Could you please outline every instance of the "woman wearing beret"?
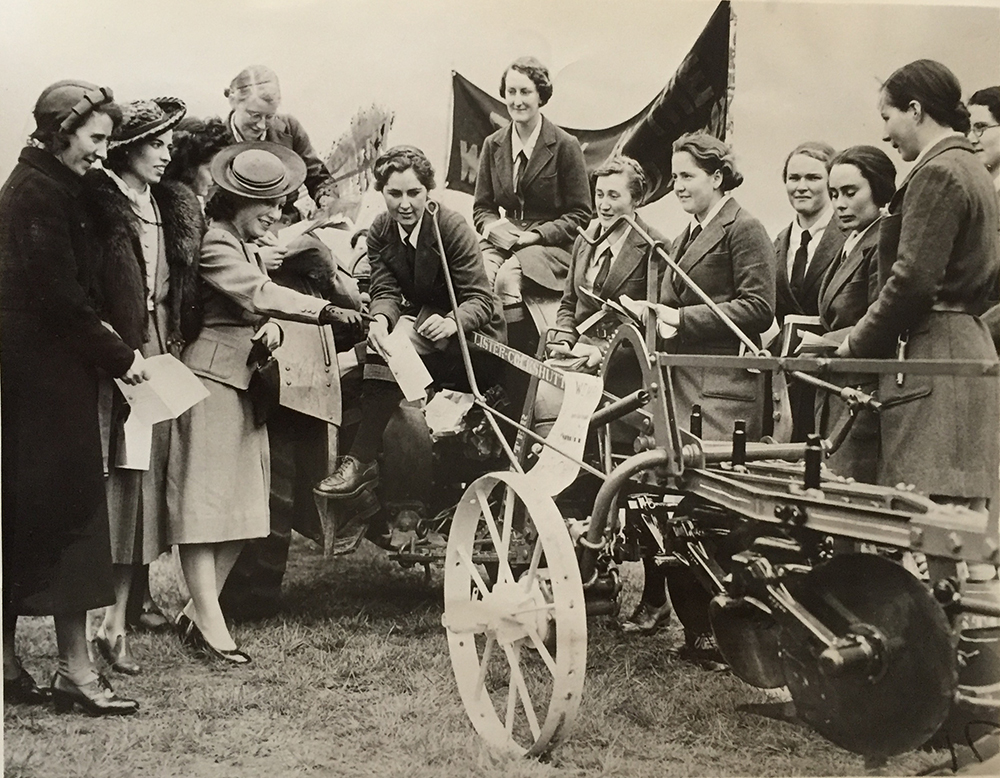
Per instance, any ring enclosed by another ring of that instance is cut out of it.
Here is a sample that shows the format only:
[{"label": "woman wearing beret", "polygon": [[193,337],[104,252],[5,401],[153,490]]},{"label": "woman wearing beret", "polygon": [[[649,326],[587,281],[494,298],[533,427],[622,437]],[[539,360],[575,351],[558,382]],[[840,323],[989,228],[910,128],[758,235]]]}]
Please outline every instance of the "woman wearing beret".
[{"label": "woman wearing beret", "polygon": [[[185,115],[185,104],[171,97],[131,102],[123,107],[123,121],[110,139],[108,157],[102,169],[90,171],[84,180],[87,199],[98,239],[93,290],[97,311],[129,345],[148,357],[173,351],[178,353],[186,337],[196,334],[197,323],[190,321],[190,310],[181,310],[182,302],[198,294],[197,260],[205,225],[197,200],[187,186],[160,182],[169,160],[172,129]],[[123,458],[123,418],[128,404],[111,383],[107,384],[112,423],[107,488],[116,598],[115,605],[108,609],[93,642],[115,670],[133,675],[141,670],[128,651],[125,632],[129,592],[136,572],[147,581],[144,568],[170,547],[166,543],[166,467],[170,438],[169,421],[152,426],[150,458],[146,469],[132,469]],[[148,617],[161,616],[150,598],[145,607]]]},{"label": "woman wearing beret", "polygon": [[[478,331],[496,339],[503,331],[503,320],[490,292],[476,236],[459,214],[438,205],[436,218],[427,213],[428,193],[435,185],[433,167],[423,152],[411,146],[397,146],[384,153],[374,164],[375,187],[384,197],[388,211],[377,216],[368,233],[368,256],[371,267],[370,312],[373,318],[369,331],[361,395],[361,423],[348,454],[342,458],[336,470],[316,487],[318,492],[335,499],[354,498],[368,485],[377,482],[379,470],[377,460],[384,430],[403,395],[384,362],[389,332],[403,327],[435,380],[464,384],[466,377],[456,335],[460,326],[466,334]],[[439,222],[446,261],[450,269],[458,305],[457,313],[452,311],[439,251],[433,218]]]},{"label": "woman wearing beret", "polygon": [[[843,249],[830,265],[819,287],[818,307],[821,323],[826,331],[842,330],[854,326],[878,296],[878,246],[881,212],[895,193],[895,167],[884,152],[872,146],[853,146],[837,154],[830,162],[829,180],[830,194],[839,225],[847,234]],[[860,411],[842,445],[828,457],[827,464],[834,473],[866,483],[874,483],[877,473],[879,441],[879,417],[871,412]],[[816,398],[816,430],[826,437],[835,434],[848,417],[848,407],[840,398],[829,393],[819,391]],[[855,386],[870,394],[878,390],[877,375],[838,376],[838,383]]]},{"label": "woman wearing beret", "polygon": [[579,228],[586,228],[592,217],[591,194],[581,146],[576,139],[543,117],[540,110],[552,97],[552,85],[548,70],[534,57],[523,57],[514,61],[501,76],[500,94],[507,106],[512,123],[488,137],[483,144],[476,184],[473,214],[476,229],[485,234],[501,219],[501,209],[517,237],[510,248],[504,250],[488,240],[483,240],[482,249],[488,278],[506,308],[521,303],[521,278],[528,279],[546,295],[559,296],[564,290],[571,251]]},{"label": "woman wearing beret", "polygon": [[270,142],[250,142],[232,145],[217,154],[210,169],[218,189],[208,203],[209,227],[202,244],[200,263],[203,328],[182,352],[182,360],[202,381],[211,394],[174,422],[167,475],[168,543],[178,546],[181,568],[191,597],[177,621],[182,639],[205,655],[236,664],[246,664],[251,659],[236,647],[219,606],[218,596],[245,540],[268,535],[269,457],[267,433],[249,391],[256,361],[280,345],[282,333],[274,318],[333,326],[337,339],[357,334],[361,322],[359,313],[340,309],[272,282],[248,244],[261,237],[280,216],[281,202],[301,185],[307,171],[300,157],[285,147]]},{"label": "woman wearing beret", "polygon": [[[775,254],[764,226],[729,194],[743,182],[729,146],[704,132],[681,136],[673,145],[672,172],[674,191],[683,209],[692,216],[692,222],[674,243],[673,252],[680,267],[750,339],[759,345],[761,335],[770,325],[775,309]],[[744,370],[730,371],[674,367],[672,371],[675,410],[682,424],[689,418],[695,404],[701,407],[703,440],[731,440],[736,419],[745,421],[747,440],[759,439],[762,433],[763,395],[761,375]],[[655,307],[656,319],[673,334],[665,342],[666,350],[681,354],[739,354],[743,346],[719,317],[676,274],[668,273],[662,282],[659,302]],[[696,635],[686,630],[684,652],[693,658],[709,661],[714,657],[709,634]],[[650,592],[651,582],[647,567],[646,592]]]},{"label": "woman wearing beret", "polygon": [[122,116],[109,90],[81,81],[60,81],[44,90],[34,107],[36,130],[0,193],[0,355],[0,391],[3,397],[2,453],[3,627],[4,699],[9,702],[38,703],[46,699],[14,653],[17,615],[53,615],[59,660],[50,695],[60,712],[79,706],[92,715],[135,713],[139,703],[116,696],[106,679],[97,673],[87,651],[86,611],[115,602],[98,415],[98,371],[135,383],[145,379],[141,359],[121,338],[102,324],[85,291],[95,241],[81,194],[84,173],[106,154],[107,141]]},{"label": "woman wearing beret", "polygon": [[[884,124],[884,135],[906,162],[916,162],[889,202],[888,215],[881,221],[878,252],[881,291],[838,349],[838,356],[868,358],[957,359],[996,360],[996,349],[980,317],[996,301],[1000,256],[996,191],[990,177],[965,135],[970,129],[970,115],[962,101],[960,84],[948,67],[931,60],[918,60],[896,70],[883,85],[878,105]],[[997,478],[1000,465],[1000,399],[995,378],[885,374],[879,377],[880,447],[877,482],[885,485],[908,484],[938,500],[980,508],[997,498]]]}]

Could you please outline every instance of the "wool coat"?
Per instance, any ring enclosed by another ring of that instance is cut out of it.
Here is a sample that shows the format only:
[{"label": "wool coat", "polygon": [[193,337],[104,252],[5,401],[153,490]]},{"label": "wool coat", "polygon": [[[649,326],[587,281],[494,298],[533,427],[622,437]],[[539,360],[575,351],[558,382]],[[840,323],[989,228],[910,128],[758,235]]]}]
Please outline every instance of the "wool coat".
[{"label": "wool coat", "polygon": [[[852,356],[867,358],[894,358],[901,335],[907,338],[905,356],[915,359],[996,359],[996,351],[986,327],[979,318],[996,301],[1000,269],[997,200],[990,177],[965,137],[951,136],[936,143],[912,169],[894,195],[880,227],[878,258],[881,289],[878,297],[850,333],[847,342]],[[963,498],[995,497],[1000,457],[1000,392],[995,378],[905,375],[901,383],[893,373],[879,377],[879,397],[882,403],[878,483],[887,485],[912,484],[926,494]]]},{"label": "wool coat", "polygon": [[21,151],[19,161],[0,192],[0,387],[3,405],[2,444],[3,579],[4,607],[15,613],[37,615],[86,610],[114,602],[101,445],[97,411],[98,370],[120,377],[134,360],[132,349],[102,324],[86,293],[93,237],[89,216],[80,197],[83,180],[47,151],[30,147]]},{"label": "wool coat", "polygon": [[[843,251],[830,265],[820,285],[818,304],[819,315],[824,329],[829,332],[850,327],[857,323],[878,296],[877,254],[879,235],[879,222],[875,222],[846,256]],[[879,420],[877,415],[861,410],[841,446],[827,458],[827,464],[835,474],[865,483],[874,483],[876,479],[879,445]],[[816,430],[826,438],[835,433],[849,417],[848,406],[839,398],[825,392],[816,392]],[[878,377],[871,374],[842,375],[832,379],[838,384],[858,388],[868,393],[878,392]]]},{"label": "wool coat", "polygon": [[[731,198],[691,242],[689,224],[671,249],[679,265],[703,291],[707,293],[743,332],[759,344],[761,334],[770,326],[775,306],[775,257],[772,244],[762,224],[735,201]],[[730,371],[675,367],[672,371],[675,407],[678,419],[685,425],[695,404],[702,408],[703,439],[731,440],[734,420],[745,420],[749,441],[761,437],[763,406],[763,382],[761,376],[746,370]],[[739,354],[742,345],[714,312],[674,273],[668,271],[661,285],[659,303],[679,309],[680,320],[675,337],[666,342],[666,351],[687,354]]]},{"label": "wool coat", "polygon": [[[562,293],[569,263],[569,253],[578,234],[576,229],[587,227],[593,215],[591,193],[582,150],[577,139],[542,116],[540,135],[521,178],[521,200],[514,190],[512,141],[513,123],[493,133],[484,140],[476,182],[473,212],[474,227],[481,233],[486,225],[499,219],[501,208],[512,223],[520,229],[536,232],[541,238],[538,244],[518,249],[512,253],[519,261],[523,276],[551,291]],[[486,244],[484,251],[499,252],[504,260],[511,255]]]},{"label": "wool coat", "polygon": [[[154,290],[148,290],[146,263],[141,241],[144,226],[129,200],[114,181],[101,170],[91,170],[84,178],[85,197],[97,237],[91,290],[98,313],[131,346],[149,357],[171,351],[178,355],[185,340],[196,337],[200,324],[198,260],[205,224],[197,198],[187,185],[166,181],[151,185],[157,225],[147,225],[157,230],[159,250],[154,273]],[[166,467],[170,443],[170,422],[153,425],[150,464],[146,471],[116,467],[128,405],[109,377],[102,380],[103,397],[108,397],[109,414],[102,403],[102,416],[110,414],[106,491],[108,502],[112,557],[116,564],[149,564],[167,549]],[[153,310],[147,307],[147,294],[152,296]]]}]

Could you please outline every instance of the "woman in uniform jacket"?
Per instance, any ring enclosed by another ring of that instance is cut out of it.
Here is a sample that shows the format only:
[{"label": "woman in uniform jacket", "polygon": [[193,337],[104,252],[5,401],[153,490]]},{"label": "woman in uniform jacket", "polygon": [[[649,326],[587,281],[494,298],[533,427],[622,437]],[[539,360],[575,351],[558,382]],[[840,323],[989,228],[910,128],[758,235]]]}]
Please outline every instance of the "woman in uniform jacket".
[{"label": "woman in uniform jacket", "polygon": [[[520,282],[522,276],[556,297],[563,292],[572,247],[579,227],[586,227],[592,217],[591,196],[582,150],[576,139],[546,119],[539,111],[552,97],[552,86],[548,70],[533,57],[521,57],[508,67],[501,78],[500,95],[506,103],[512,121],[508,126],[495,132],[484,141],[476,183],[473,216],[476,229],[482,234],[501,219],[501,208],[518,236],[512,247],[504,250],[488,240],[483,240],[482,249],[488,278],[506,307],[521,302]],[[498,271],[506,262],[507,268],[498,280]]]},{"label": "woman in uniform jacket", "polygon": [[[831,160],[829,178],[831,198],[839,225],[848,233],[844,247],[829,267],[819,287],[818,309],[822,327],[829,332],[850,328],[856,324],[878,296],[877,254],[881,211],[888,203],[895,191],[895,168],[885,152],[871,146],[855,146],[842,151]],[[877,470],[879,439],[878,415],[861,410],[841,446],[827,458],[827,464],[835,474],[862,482],[874,483]],[[825,437],[834,436],[849,417],[848,407],[840,398],[825,392],[818,392],[816,400],[816,430]],[[856,376],[841,375],[836,382],[870,393],[878,390],[877,376],[860,374]]]},{"label": "woman in uniform jacket", "polygon": [[251,659],[235,647],[217,598],[245,540],[269,534],[269,447],[260,407],[254,401],[265,393],[262,373],[255,375],[254,365],[281,344],[282,330],[271,318],[334,326],[335,337],[348,336],[360,326],[360,314],[334,307],[322,299],[302,294],[272,282],[248,244],[261,236],[280,216],[280,204],[302,184],[306,164],[290,149],[268,142],[249,142],[227,147],[212,162],[212,176],[219,188],[208,202],[209,227],[200,252],[201,303],[204,311],[202,330],[185,347],[180,358],[202,381],[210,395],[174,422],[167,474],[168,542],[177,546],[182,571],[191,598],[177,619],[181,638],[205,655],[244,665]]},{"label": "woman in uniform jacket", "polygon": [[[98,239],[93,292],[98,312],[130,346],[148,357],[170,352],[179,353],[184,340],[181,305],[181,285],[188,285],[188,300],[198,284],[197,260],[205,225],[196,197],[185,185],[160,182],[169,159],[172,130],[185,114],[185,104],[171,97],[131,102],[123,107],[124,120],[110,140],[108,158],[101,170],[91,170],[84,179],[87,199]],[[141,669],[129,653],[125,634],[127,609],[134,576],[144,580],[135,595],[148,597],[144,568],[170,548],[166,542],[166,469],[171,423],[163,422],[152,426],[150,459],[146,470],[132,469],[124,459],[123,424],[127,402],[110,380],[104,382],[111,425],[107,487],[116,604],[105,610],[104,620],[93,641],[114,670],[134,675]],[[144,609],[150,615],[158,612],[150,598]],[[188,336],[194,335],[194,325],[186,320]]]},{"label": "woman in uniform jacket", "polygon": [[0,390],[3,400],[2,451],[3,631],[4,700],[9,702],[38,703],[47,700],[14,654],[17,615],[53,615],[59,661],[50,696],[62,712],[78,705],[93,715],[134,713],[139,707],[135,701],[117,697],[104,677],[98,675],[89,656],[86,629],[87,611],[114,603],[109,536],[98,413],[99,370],[133,384],[144,379],[141,361],[121,338],[103,325],[85,292],[95,238],[81,194],[84,173],[106,154],[107,140],[122,116],[109,90],[81,81],[60,81],[44,90],[34,107],[36,130],[0,193]]},{"label": "woman in uniform jacket", "polygon": [[[878,257],[881,292],[838,349],[839,356],[867,358],[960,359],[996,360],[996,351],[987,329],[979,318],[996,300],[1000,255],[996,193],[988,174],[965,135],[971,125],[958,80],[943,64],[930,60],[917,60],[895,71],[884,84],[878,101],[886,138],[913,167],[894,195],[880,226]],[[880,374],[878,399],[882,402],[878,483],[888,485],[907,483],[938,499],[980,507],[996,497],[1000,449],[1000,399],[995,378]]]},{"label": "woman in uniform jacket", "polygon": [[[397,146],[384,153],[374,164],[375,188],[382,193],[388,210],[375,218],[367,238],[371,277],[370,325],[360,401],[361,422],[348,454],[341,459],[337,469],[317,486],[317,492],[336,499],[352,498],[379,479],[377,457],[385,428],[403,396],[383,359],[389,348],[386,342],[389,333],[402,327],[436,381],[468,387],[456,334],[460,326],[467,335],[477,331],[494,338],[502,338],[503,321],[488,284],[476,235],[459,214],[438,205],[434,216],[427,209],[429,191],[435,186],[433,167],[422,150],[409,146]],[[438,223],[458,305],[453,313],[441,264],[434,220]]]}]

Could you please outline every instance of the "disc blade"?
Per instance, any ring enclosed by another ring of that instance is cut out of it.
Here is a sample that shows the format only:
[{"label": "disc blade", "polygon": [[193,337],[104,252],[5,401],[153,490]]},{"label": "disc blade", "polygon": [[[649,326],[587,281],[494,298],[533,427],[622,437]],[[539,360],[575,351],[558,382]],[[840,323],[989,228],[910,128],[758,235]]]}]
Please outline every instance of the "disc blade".
[{"label": "disc blade", "polygon": [[712,600],[709,609],[711,624],[717,645],[732,670],[738,677],[753,686],[767,689],[785,686],[784,670],[779,654],[778,626],[768,608],[753,598],[734,599],[720,594]]},{"label": "disc blade", "polygon": [[875,635],[874,643],[883,656],[874,675],[863,669],[849,669],[838,675],[825,675],[816,659],[823,647],[802,628],[782,626],[779,638],[785,677],[799,716],[836,745],[863,755],[891,756],[921,746],[944,722],[957,686],[957,663],[955,639],[944,612],[927,587],[897,563],[871,554],[844,554],[819,566],[788,587],[796,600],[840,638],[852,633]]},{"label": "disc blade", "polygon": [[672,607],[687,632],[698,635],[711,633],[711,623],[709,617],[709,606],[712,596],[687,566],[669,565],[664,568],[667,587]]}]

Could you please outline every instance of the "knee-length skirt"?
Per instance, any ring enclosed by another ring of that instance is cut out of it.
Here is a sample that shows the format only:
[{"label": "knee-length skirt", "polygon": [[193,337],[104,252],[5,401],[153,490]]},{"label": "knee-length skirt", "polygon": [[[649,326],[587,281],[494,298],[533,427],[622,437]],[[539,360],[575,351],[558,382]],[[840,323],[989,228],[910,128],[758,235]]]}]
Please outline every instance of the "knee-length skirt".
[{"label": "knee-length skirt", "polygon": [[213,543],[264,537],[269,531],[270,456],[266,426],[255,426],[250,400],[246,392],[205,377],[200,377],[210,395],[173,422],[171,446],[167,471],[168,541],[171,545]]}]

